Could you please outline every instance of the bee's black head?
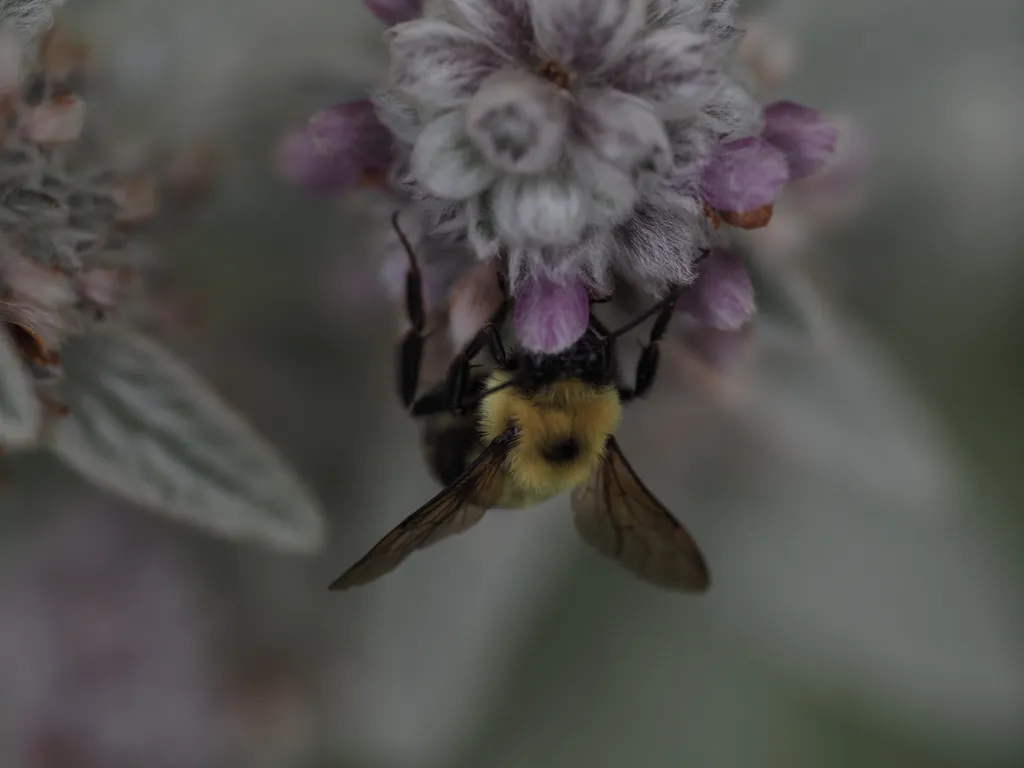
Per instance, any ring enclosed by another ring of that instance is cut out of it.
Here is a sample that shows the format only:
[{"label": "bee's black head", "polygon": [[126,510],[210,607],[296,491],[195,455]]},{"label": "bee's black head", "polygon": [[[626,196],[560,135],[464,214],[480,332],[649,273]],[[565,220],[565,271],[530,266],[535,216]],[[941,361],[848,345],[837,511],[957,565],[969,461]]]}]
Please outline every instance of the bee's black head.
[{"label": "bee's black head", "polygon": [[598,386],[606,385],[615,382],[615,359],[613,346],[589,330],[573,346],[561,352],[554,354],[526,353],[520,357],[517,373],[517,380],[527,389],[543,386],[559,379],[576,378]]}]

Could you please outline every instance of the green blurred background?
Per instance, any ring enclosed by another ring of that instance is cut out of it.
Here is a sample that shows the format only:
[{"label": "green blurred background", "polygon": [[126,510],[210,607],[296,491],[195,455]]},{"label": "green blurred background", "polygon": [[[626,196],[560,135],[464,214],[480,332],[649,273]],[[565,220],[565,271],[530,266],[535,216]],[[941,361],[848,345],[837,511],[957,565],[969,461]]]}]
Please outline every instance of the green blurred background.
[{"label": "green blurred background", "polygon": [[[33,768],[264,766],[612,767],[1024,766],[1024,440],[1024,312],[1024,99],[1024,7],[1019,0],[778,0],[741,6],[791,45],[794,71],[777,93],[853,119],[869,139],[871,163],[864,196],[840,223],[816,229],[815,194],[782,223],[810,232],[796,255],[844,328],[832,356],[793,356],[761,377],[758,412],[741,420],[671,390],[633,410],[621,441],[652,487],[691,527],[711,562],[716,584],[705,598],[680,598],[637,583],[575,541],[565,499],[521,514],[493,514],[477,529],[417,556],[387,579],[353,593],[329,594],[325,585],[435,490],[419,459],[416,427],[398,411],[390,378],[396,316],[373,282],[365,200],[324,201],[289,188],[273,174],[276,138],[320,107],[364,94],[386,67],[381,25],[355,0],[72,0],[62,18],[92,45],[99,74],[91,114],[126,162],[212,140],[222,156],[217,191],[160,244],[178,295],[205,308],[199,324],[166,325],[160,333],[278,446],[321,496],[330,516],[330,542],[322,556],[303,560],[213,538],[132,508],[85,486],[47,457],[5,459],[0,569],[0,764]],[[787,244],[768,240],[748,245],[783,259]]]}]

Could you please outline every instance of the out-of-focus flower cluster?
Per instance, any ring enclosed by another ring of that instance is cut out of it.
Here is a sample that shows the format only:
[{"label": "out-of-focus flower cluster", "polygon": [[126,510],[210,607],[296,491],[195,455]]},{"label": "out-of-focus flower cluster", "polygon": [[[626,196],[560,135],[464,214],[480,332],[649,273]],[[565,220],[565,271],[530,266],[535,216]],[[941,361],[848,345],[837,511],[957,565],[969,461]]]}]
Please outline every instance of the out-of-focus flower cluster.
[{"label": "out-of-focus flower cluster", "polygon": [[114,313],[134,289],[145,254],[135,236],[135,226],[151,218],[157,210],[156,178],[138,173],[117,174],[105,168],[95,169],[88,164],[89,137],[84,133],[87,105],[82,93],[88,50],[55,27],[34,47],[25,48],[8,29],[0,41],[3,129],[0,138],[0,315],[36,376],[56,376],[59,372],[59,348],[69,339]]},{"label": "out-of-focus flower cluster", "polygon": [[141,226],[167,222],[157,212],[174,214],[204,192],[210,163],[205,148],[183,152],[158,170],[121,169],[95,164],[108,137],[89,132],[85,97],[88,48],[55,26],[38,38],[22,16],[0,27],[0,450],[48,448],[87,479],[139,504],[236,537],[261,539],[276,546],[307,551],[320,545],[323,527],[317,503],[288,465],[184,364],[137,331],[165,320],[174,298],[139,290],[142,276],[155,277],[158,267]]},{"label": "out-of-focus flower cluster", "polygon": [[750,229],[767,226],[776,200],[787,184],[821,171],[835,148],[837,130],[815,110],[785,99],[762,107],[751,87],[752,76],[737,50],[743,36],[734,17],[733,0],[436,0],[429,2],[366,2],[386,24],[392,71],[369,100],[343,103],[319,113],[282,142],[279,159],[285,176],[319,194],[341,194],[361,185],[378,189],[414,232],[413,244],[427,269],[496,258],[506,272],[513,294],[530,309],[515,314],[518,341],[536,352],[558,352],[581,335],[588,307],[576,299],[581,287],[593,296],[615,294],[620,286],[649,296],[688,287],[680,309],[707,326],[733,332],[749,320],[755,309],[749,276],[728,256],[727,226]]},{"label": "out-of-focus flower cluster", "polygon": [[51,24],[55,10],[64,5],[65,0],[0,0],[0,26],[9,29],[26,38],[31,38]]}]

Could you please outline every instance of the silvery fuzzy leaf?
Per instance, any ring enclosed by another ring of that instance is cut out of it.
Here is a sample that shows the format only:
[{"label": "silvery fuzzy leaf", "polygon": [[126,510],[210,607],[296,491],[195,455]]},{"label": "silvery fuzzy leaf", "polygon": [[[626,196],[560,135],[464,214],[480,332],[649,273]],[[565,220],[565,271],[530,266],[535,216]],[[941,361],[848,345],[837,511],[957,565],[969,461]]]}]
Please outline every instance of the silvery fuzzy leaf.
[{"label": "silvery fuzzy leaf", "polygon": [[493,190],[492,205],[503,239],[517,243],[532,242],[554,245],[567,245],[578,241],[587,223],[589,193],[571,172],[560,169],[557,173],[534,177],[506,177],[500,180]]},{"label": "silvery fuzzy leaf", "polygon": [[593,89],[580,94],[578,99],[581,110],[578,128],[590,148],[603,159],[629,173],[640,186],[651,186],[671,169],[673,156],[663,123],[646,102],[623,92],[610,89]]},{"label": "silvery fuzzy leaf", "polygon": [[766,259],[755,257],[741,250],[736,252],[745,265],[754,289],[759,314],[772,319],[784,329],[797,332],[819,340],[827,339],[834,332],[828,320],[828,314],[817,291],[806,276],[799,270],[790,266],[771,263]]},{"label": "silvery fuzzy leaf", "polygon": [[569,127],[570,104],[566,93],[552,83],[525,72],[503,71],[494,74],[484,82],[467,107],[466,130],[476,146],[495,166],[507,172],[519,174],[534,174],[544,172],[557,162],[562,153]]},{"label": "silvery fuzzy leaf", "polygon": [[427,126],[420,135],[414,147],[411,159],[412,175],[433,194],[446,199],[466,199],[484,190],[494,182],[497,172],[480,154],[466,135],[464,127],[464,113],[460,110],[443,114]]},{"label": "silvery fuzzy leaf", "polygon": [[136,503],[227,536],[257,541],[283,550],[309,552],[320,547],[324,526],[316,500],[274,450],[192,372],[159,346],[130,331],[111,326],[76,339],[64,349],[65,383],[63,394],[71,413],[56,425],[51,444],[56,454],[83,477]]},{"label": "silvery fuzzy leaf", "polygon": [[641,29],[645,19],[644,12],[645,0],[562,0],[555,2],[548,0],[529,0],[536,39],[545,56],[558,62],[569,70],[590,71],[613,62]]},{"label": "silvery fuzzy leaf", "polygon": [[500,54],[470,34],[449,23],[433,19],[419,19],[392,27],[389,33],[393,70],[392,76],[394,84],[422,104],[438,108],[457,106],[468,101],[486,78],[501,67],[505,60]]},{"label": "silvery fuzzy leaf", "polygon": [[5,328],[0,323],[0,447],[16,447],[31,443],[38,433],[41,425],[41,409],[28,373]]}]

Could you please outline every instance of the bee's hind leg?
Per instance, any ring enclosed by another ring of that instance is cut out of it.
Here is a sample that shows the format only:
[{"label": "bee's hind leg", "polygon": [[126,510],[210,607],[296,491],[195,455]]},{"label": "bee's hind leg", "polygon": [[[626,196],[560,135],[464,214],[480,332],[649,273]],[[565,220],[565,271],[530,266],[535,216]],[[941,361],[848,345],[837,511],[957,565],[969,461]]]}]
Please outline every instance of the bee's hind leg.
[{"label": "bee's hind leg", "polygon": [[422,274],[413,249],[398,223],[398,211],[392,215],[392,224],[408,256],[409,264],[406,274],[404,306],[411,327],[398,346],[397,355],[397,381],[400,399],[405,408],[410,408],[414,402],[419,380],[425,342],[426,312],[423,294],[423,283]]}]

